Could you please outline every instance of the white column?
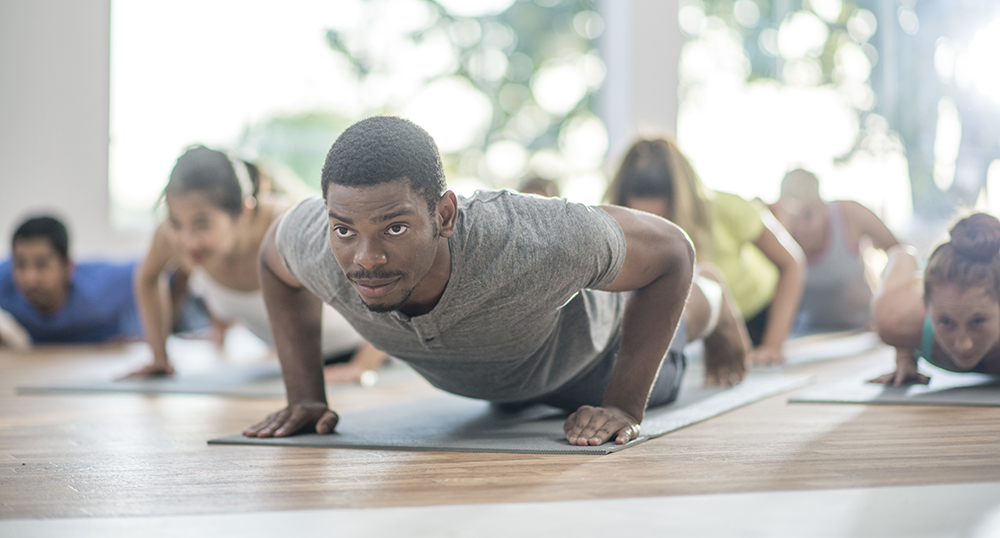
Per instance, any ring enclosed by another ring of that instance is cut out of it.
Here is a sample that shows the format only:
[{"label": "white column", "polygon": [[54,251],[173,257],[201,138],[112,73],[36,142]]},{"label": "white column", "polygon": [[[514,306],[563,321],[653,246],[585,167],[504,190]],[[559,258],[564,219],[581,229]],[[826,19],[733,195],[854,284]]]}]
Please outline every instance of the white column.
[{"label": "white column", "polygon": [[599,44],[602,56],[607,65],[607,77],[598,99],[598,112],[608,128],[610,140],[610,156],[612,160],[619,158],[639,131],[650,128],[662,130],[672,134],[676,133],[677,113],[678,65],[683,40],[678,23],[679,0],[602,0],[598,6],[607,26]]},{"label": "white column", "polygon": [[108,218],[109,63],[110,51],[110,0],[2,0],[0,4],[0,257],[8,254],[10,237],[18,223],[27,215],[43,212],[54,212],[65,220],[71,232],[71,251],[78,256],[112,256],[137,255],[146,238],[111,230]]}]

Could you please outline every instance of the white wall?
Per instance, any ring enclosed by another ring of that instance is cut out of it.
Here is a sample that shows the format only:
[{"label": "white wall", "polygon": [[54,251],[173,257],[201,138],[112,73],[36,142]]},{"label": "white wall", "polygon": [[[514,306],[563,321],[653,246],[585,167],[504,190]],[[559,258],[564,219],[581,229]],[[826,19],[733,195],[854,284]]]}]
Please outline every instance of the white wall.
[{"label": "white wall", "polygon": [[[108,158],[110,27],[110,0],[1,0],[0,5],[0,235],[0,257],[8,254],[10,234],[26,215],[49,210],[63,217],[70,229],[73,254],[79,257],[105,256],[114,257],[139,256],[148,240],[147,234],[112,230],[108,220]],[[617,159],[641,127],[658,127],[673,133],[676,129],[677,107],[677,67],[682,40],[677,21],[678,0],[602,0],[600,8],[607,24],[601,46],[609,72],[597,106],[609,129],[612,159]]]},{"label": "white wall", "polygon": [[678,22],[679,0],[603,0],[598,7],[607,27],[600,43],[601,52],[607,66],[607,76],[598,101],[598,112],[608,128],[610,153],[613,166],[642,129],[656,129],[676,134],[678,99],[678,71],[680,52],[683,42]]},{"label": "white wall", "polygon": [[143,234],[128,234],[111,229],[108,220],[108,160],[110,21],[110,0],[2,0],[0,6],[0,167],[0,257],[9,253],[9,239],[17,225],[27,215],[49,210],[64,218],[70,230],[72,252],[77,257],[107,256],[112,257],[138,256],[147,239]]}]

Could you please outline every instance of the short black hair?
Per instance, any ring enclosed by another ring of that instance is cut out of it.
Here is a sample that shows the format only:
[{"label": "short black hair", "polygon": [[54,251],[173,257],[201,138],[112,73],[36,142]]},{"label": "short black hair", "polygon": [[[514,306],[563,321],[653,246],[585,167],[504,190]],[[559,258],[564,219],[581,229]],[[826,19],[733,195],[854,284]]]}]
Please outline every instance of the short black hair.
[{"label": "short black hair", "polygon": [[38,238],[43,238],[48,240],[53,248],[64,261],[68,261],[69,240],[66,227],[61,221],[51,216],[38,216],[26,220],[15,231],[11,241],[11,250],[18,240],[26,240]]},{"label": "short black hair", "polygon": [[342,133],[329,150],[321,173],[321,188],[325,199],[330,183],[352,187],[362,187],[373,186],[405,178],[409,180],[411,188],[427,200],[429,211],[433,214],[446,188],[445,178],[441,158],[435,142],[427,132],[413,122],[398,117],[386,116],[374,116],[357,122]]}]

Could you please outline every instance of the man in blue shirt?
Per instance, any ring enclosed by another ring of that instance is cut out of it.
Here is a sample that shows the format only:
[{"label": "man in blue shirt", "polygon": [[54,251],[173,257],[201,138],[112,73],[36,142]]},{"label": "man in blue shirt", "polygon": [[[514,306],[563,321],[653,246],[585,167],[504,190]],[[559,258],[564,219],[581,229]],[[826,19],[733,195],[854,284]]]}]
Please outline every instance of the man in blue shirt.
[{"label": "man in blue shirt", "polygon": [[114,340],[135,340],[142,338],[142,328],[134,296],[133,277],[137,265],[135,261],[123,263],[92,262],[73,264],[68,255],[68,235],[64,224],[51,217],[36,217],[25,221],[15,232],[12,239],[12,260],[0,263],[0,310],[7,312],[25,329],[34,343],[100,342]]}]

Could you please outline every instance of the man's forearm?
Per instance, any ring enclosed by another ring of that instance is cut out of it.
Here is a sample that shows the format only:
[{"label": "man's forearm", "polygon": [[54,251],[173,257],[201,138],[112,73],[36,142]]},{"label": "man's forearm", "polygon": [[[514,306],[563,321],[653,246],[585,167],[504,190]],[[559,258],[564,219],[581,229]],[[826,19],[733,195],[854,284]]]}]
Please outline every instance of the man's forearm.
[{"label": "man's forearm", "polygon": [[265,262],[260,267],[260,279],[275,346],[280,360],[289,404],[308,402],[326,402],[325,387],[323,380],[321,353],[321,301],[305,288],[294,288],[281,281],[270,269]]},{"label": "man's forearm", "polygon": [[602,404],[603,407],[615,407],[629,414],[638,421],[642,420],[650,391],[681,318],[693,278],[693,260],[683,257],[673,263],[671,269],[649,284],[633,292],[627,303],[622,326],[622,340],[614,370]]}]

